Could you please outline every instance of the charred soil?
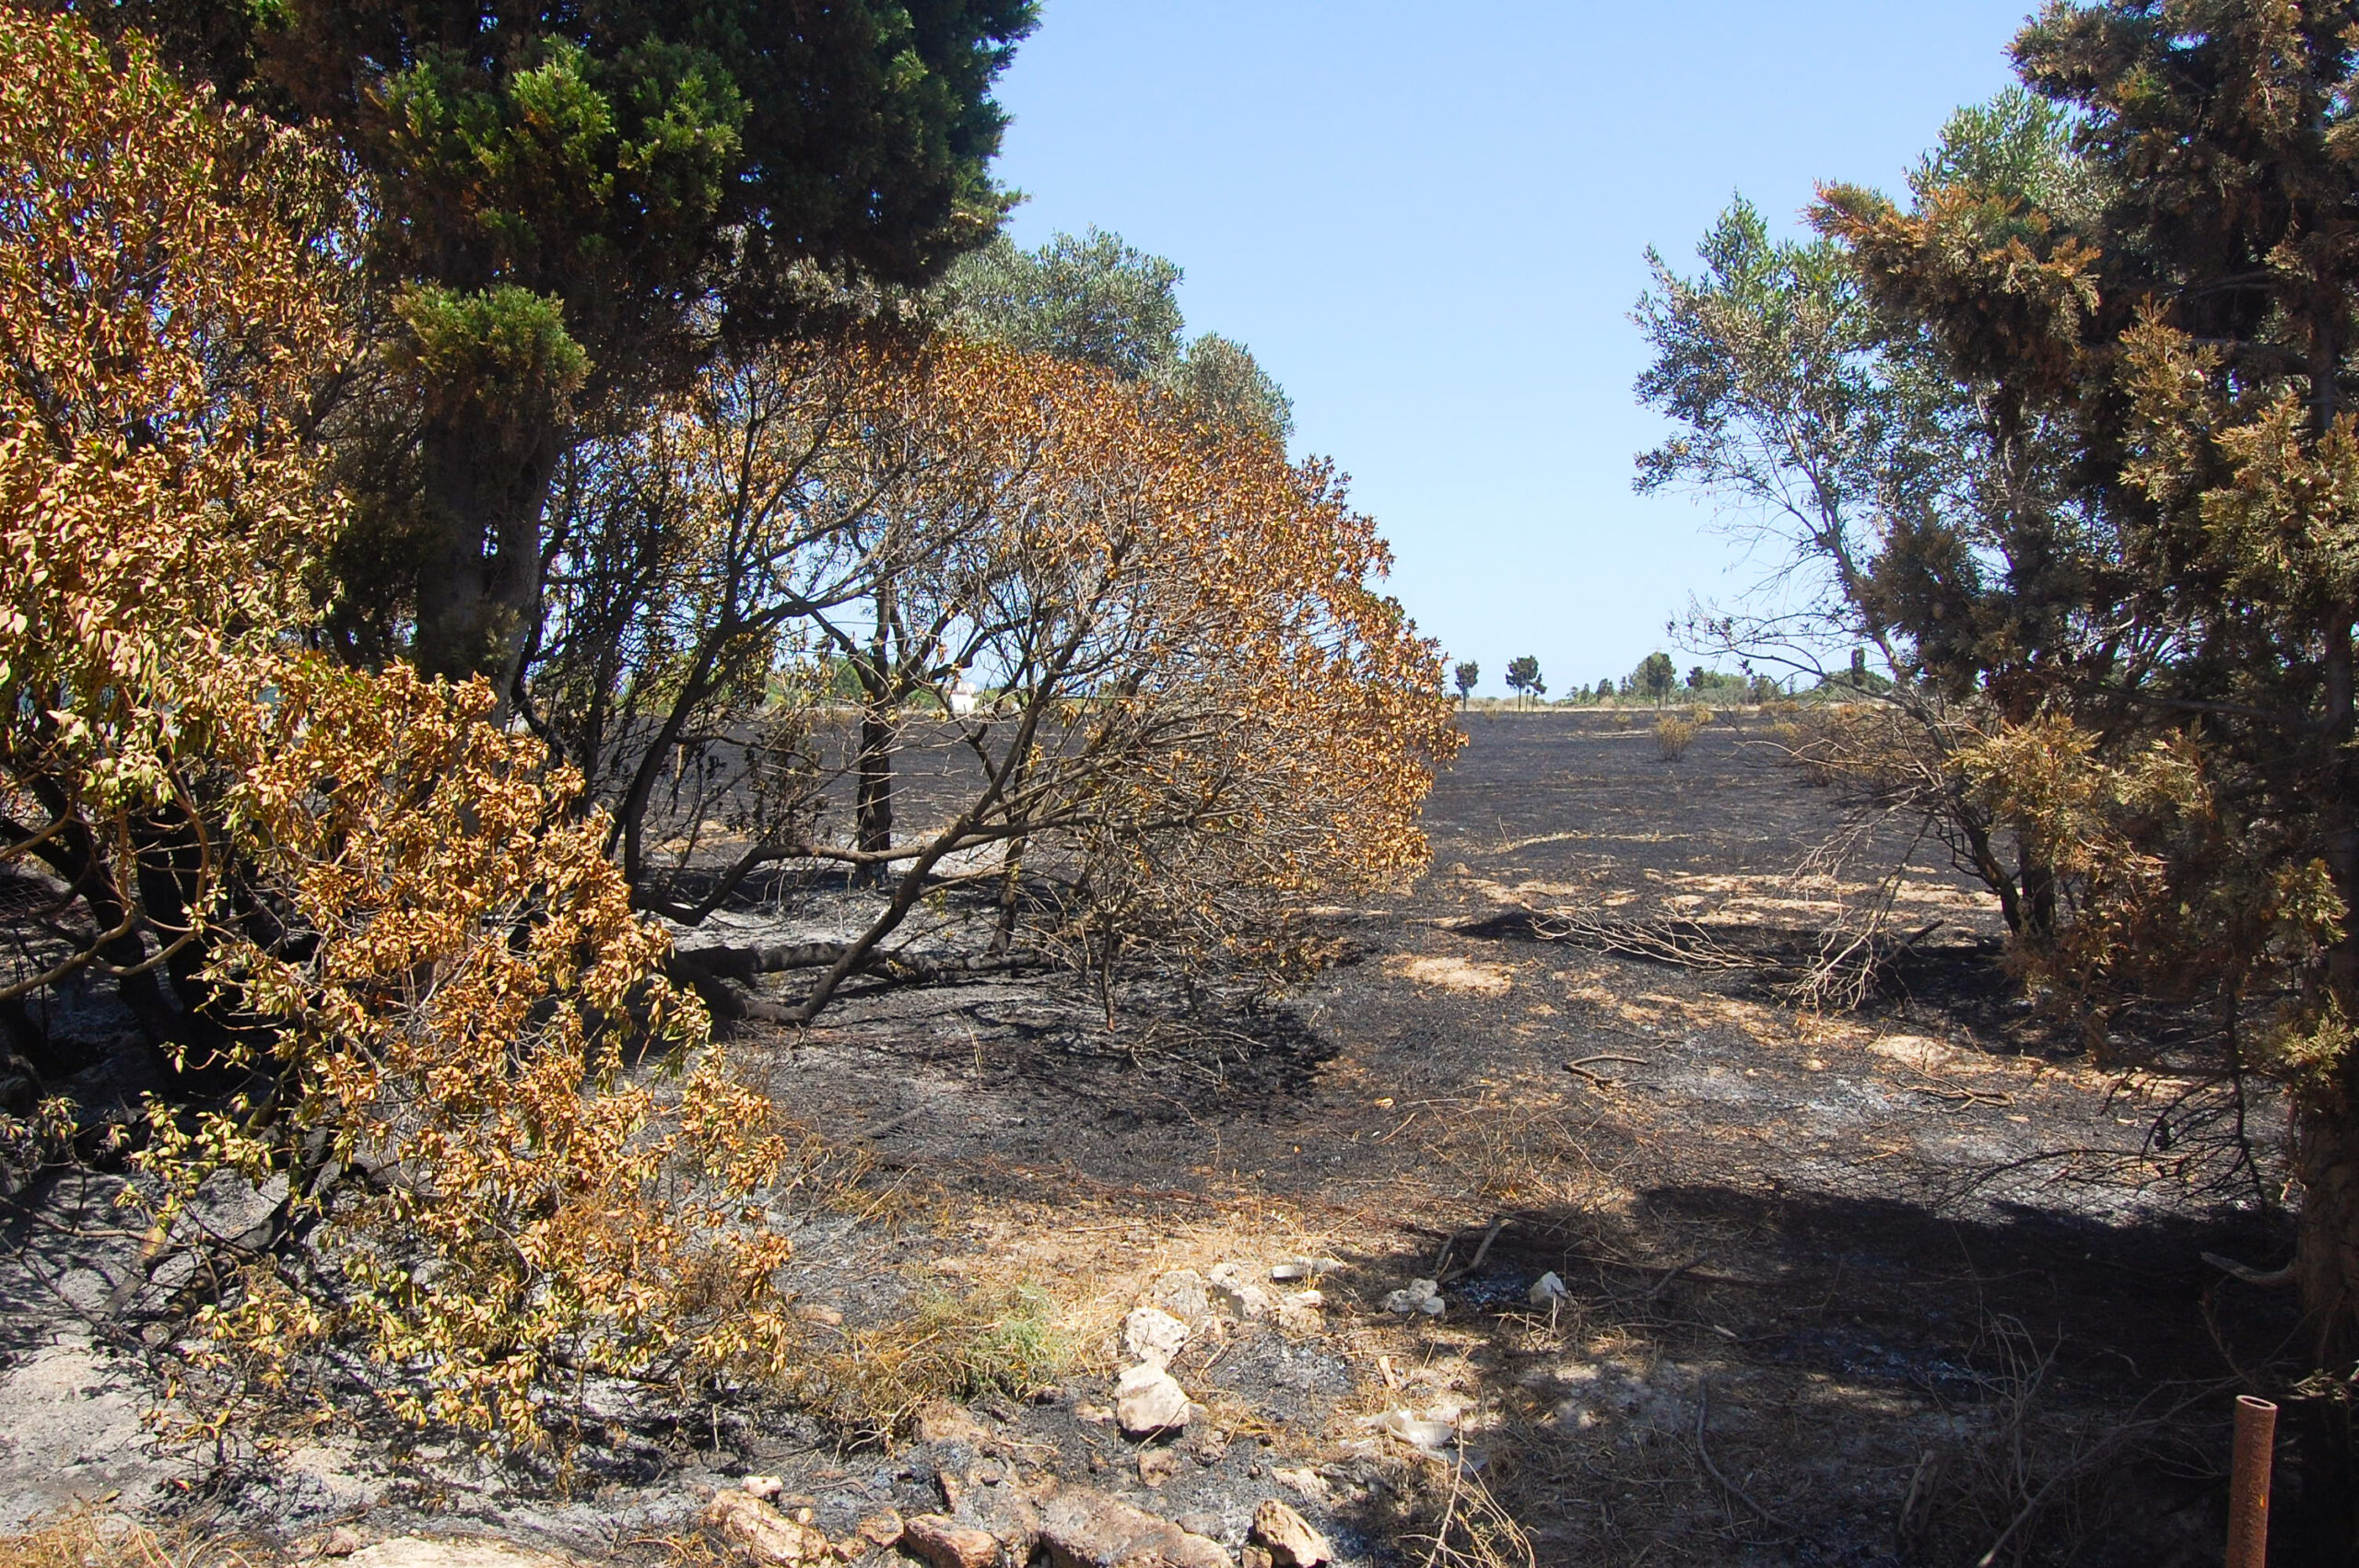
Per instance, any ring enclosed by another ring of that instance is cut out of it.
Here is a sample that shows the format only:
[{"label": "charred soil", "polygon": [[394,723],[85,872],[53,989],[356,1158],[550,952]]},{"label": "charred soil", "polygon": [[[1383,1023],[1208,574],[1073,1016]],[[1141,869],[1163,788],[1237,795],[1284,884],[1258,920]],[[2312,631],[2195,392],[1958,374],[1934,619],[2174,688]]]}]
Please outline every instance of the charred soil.
[{"label": "charred soil", "polygon": [[[1643,723],[1549,712],[1469,716],[1472,743],[1430,802],[1433,871],[1398,896],[1318,912],[1334,964],[1282,992],[1205,991],[1143,976],[1115,1000],[1037,974],[920,987],[857,986],[812,1028],[743,1030],[735,1058],[833,1150],[792,1223],[816,1372],[791,1398],[733,1391],[693,1409],[621,1399],[589,1418],[570,1497],[454,1445],[393,1443],[361,1418],[322,1428],[300,1464],[210,1472],[216,1505],[291,1544],[338,1524],[378,1534],[463,1524],[589,1555],[645,1554],[683,1529],[713,1487],[768,1472],[835,1538],[882,1508],[939,1512],[1050,1476],[1102,1489],[1237,1548],[1260,1501],[1282,1496],[1327,1532],[1347,1562],[2208,1562],[2223,1532],[2228,1399],[2269,1377],[2292,1327],[2289,1303],[2207,1267],[2204,1251],[2271,1267],[2288,1246],[2267,1103],[2236,1106],[2191,1077],[2117,1077],[2055,1036],[2013,997],[1995,910],[1926,840],[1785,766],[1766,720],[1723,716],[1668,761]],[[107,1298],[108,1262],[65,1254],[55,1210],[16,1219],[19,1269],[5,1300],[8,1387],[111,1388],[74,1430],[89,1492],[209,1477],[186,1458],[128,1463],[138,1372],[65,1331]],[[1225,1264],[1268,1296],[1270,1310],[1204,1314],[1170,1370],[1199,1407],[1184,1432],[1140,1444],[1109,1417],[1127,1312]],[[1792,988],[1836,930],[1888,907],[1882,963],[1857,1007],[1806,1006]],[[18,1518],[78,1490],[18,1412],[1,1455]],[[732,914],[742,928],[819,936],[857,894],[814,883]],[[1440,1313],[1387,1308],[1417,1280],[1438,1283]]]}]

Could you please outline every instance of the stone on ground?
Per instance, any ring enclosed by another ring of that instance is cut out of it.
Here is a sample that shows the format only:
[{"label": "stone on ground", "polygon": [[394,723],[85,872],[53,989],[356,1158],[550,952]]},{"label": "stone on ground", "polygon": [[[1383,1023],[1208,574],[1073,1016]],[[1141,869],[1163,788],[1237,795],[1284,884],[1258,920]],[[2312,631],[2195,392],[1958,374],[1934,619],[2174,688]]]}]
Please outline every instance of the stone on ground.
[{"label": "stone on ground", "polygon": [[[828,1561],[833,1549],[823,1532],[785,1516],[769,1504],[744,1491],[732,1489],[719,1492],[700,1516],[705,1529],[734,1554],[762,1568],[792,1568]],[[363,1568],[478,1568],[472,1564],[366,1564]],[[499,1568],[489,1563],[481,1568]]]},{"label": "stone on ground", "polygon": [[967,1526],[945,1515],[926,1515],[908,1519],[898,1539],[900,1548],[937,1568],[998,1568],[1001,1559],[1002,1542],[989,1531]]},{"label": "stone on ground", "polygon": [[1185,1427],[1191,1412],[1187,1394],[1163,1367],[1144,1363],[1122,1373],[1116,1387],[1115,1414],[1124,1433],[1137,1438]]},{"label": "stone on ground", "polygon": [[1133,1361],[1167,1368],[1191,1338],[1188,1324],[1168,1313],[1152,1306],[1134,1309],[1124,1319],[1122,1337],[1125,1351]]},{"label": "stone on ground", "polygon": [[1211,1270],[1207,1283],[1214,1307],[1222,1314],[1244,1321],[1255,1321],[1268,1315],[1273,1305],[1270,1293],[1260,1284],[1248,1278],[1243,1268],[1234,1263],[1224,1263]]},{"label": "stone on ground", "polygon": [[1193,1270],[1180,1270],[1168,1272],[1159,1277],[1150,1293],[1151,1304],[1187,1324],[1195,1325],[1203,1322],[1212,1313],[1206,1281]]},{"label": "stone on ground", "polygon": [[558,1568],[561,1560],[501,1541],[485,1539],[435,1539],[407,1536],[385,1540],[354,1552],[345,1560],[353,1568]]},{"label": "stone on ground", "polygon": [[1047,1494],[1041,1504],[1041,1542],[1048,1550],[1052,1568],[1236,1568],[1231,1557],[1218,1543],[1093,1489],[1065,1486]]},{"label": "stone on ground", "polygon": [[1259,1504],[1251,1523],[1251,1538],[1270,1553],[1274,1568],[1319,1568],[1332,1557],[1331,1544],[1295,1510],[1280,1500],[1269,1499]]}]

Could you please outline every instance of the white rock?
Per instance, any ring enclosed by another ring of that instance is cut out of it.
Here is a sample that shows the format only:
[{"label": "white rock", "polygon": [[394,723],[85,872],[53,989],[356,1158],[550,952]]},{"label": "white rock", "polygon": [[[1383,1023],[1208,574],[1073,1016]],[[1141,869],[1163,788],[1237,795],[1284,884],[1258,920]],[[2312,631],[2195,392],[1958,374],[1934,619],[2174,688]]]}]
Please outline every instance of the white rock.
[{"label": "white rock", "polygon": [[1274,1282],[1293,1282],[1309,1278],[1312,1271],[1308,1264],[1300,1261],[1293,1261],[1273,1265],[1269,1271],[1269,1277]]},{"label": "white rock", "polygon": [[1547,1307],[1552,1302],[1570,1299],[1570,1293],[1557,1274],[1552,1271],[1543,1274],[1530,1289],[1527,1298],[1533,1306]]},{"label": "white rock", "polygon": [[1166,1368],[1185,1346],[1191,1335],[1187,1323],[1161,1309],[1149,1306],[1133,1309],[1123,1321],[1122,1340],[1125,1351],[1133,1361]]},{"label": "white rock", "polygon": [[1375,1419],[1374,1423],[1379,1429],[1418,1448],[1430,1451],[1446,1446],[1455,1436],[1455,1428],[1449,1422],[1420,1418],[1404,1410],[1394,1409]]},{"label": "white rock", "polygon": [[1316,1504],[1326,1505],[1332,1501],[1332,1492],[1327,1481],[1315,1471],[1306,1467],[1298,1469],[1273,1469],[1270,1472],[1273,1478]]},{"label": "white rock", "polygon": [[1448,1309],[1436,1281],[1421,1279],[1414,1281],[1406,1288],[1391,1293],[1382,1303],[1387,1311],[1404,1315],[1417,1313],[1434,1316],[1441,1316]]},{"label": "white rock", "polygon": [[1215,1267],[1209,1275],[1207,1284],[1215,1308],[1225,1315],[1247,1321],[1255,1321],[1268,1315],[1273,1305],[1269,1293],[1258,1283],[1247,1279],[1243,1270],[1238,1264],[1226,1263]]},{"label": "white rock", "polygon": [[1186,1426],[1191,1412],[1187,1394],[1163,1366],[1142,1363],[1124,1371],[1117,1383],[1114,1404],[1115,1415],[1124,1433],[1136,1438]]},{"label": "white rock", "polygon": [[1150,1292],[1151,1304],[1191,1326],[1201,1323],[1210,1316],[1211,1303],[1204,1278],[1191,1269],[1168,1271],[1158,1278]]},{"label": "white rock", "polygon": [[768,1501],[773,1501],[781,1495],[783,1489],[782,1478],[773,1475],[761,1475],[750,1474],[743,1478],[741,1484],[743,1490],[750,1495]]},{"label": "white rock", "polygon": [[354,1568],[557,1568],[557,1560],[545,1554],[527,1550],[499,1541],[485,1539],[429,1539],[412,1536],[393,1539],[359,1550],[344,1560]]}]

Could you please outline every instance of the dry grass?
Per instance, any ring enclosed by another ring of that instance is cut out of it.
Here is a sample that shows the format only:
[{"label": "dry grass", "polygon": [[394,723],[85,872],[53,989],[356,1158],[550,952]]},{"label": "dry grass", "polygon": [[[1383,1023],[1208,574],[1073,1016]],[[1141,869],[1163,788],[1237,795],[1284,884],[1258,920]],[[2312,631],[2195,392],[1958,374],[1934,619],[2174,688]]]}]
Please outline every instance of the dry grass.
[{"label": "dry grass", "polygon": [[1413,1549],[1424,1548],[1419,1568],[1537,1568],[1538,1559],[1532,1538],[1487,1488],[1481,1474],[1462,1462],[1419,1464],[1396,1482],[1404,1514],[1399,1539]]},{"label": "dry grass", "polygon": [[159,1531],[119,1515],[85,1507],[20,1534],[0,1537],[0,1568],[260,1568],[275,1560],[247,1544],[205,1535],[194,1527],[178,1527]]},{"label": "dry grass", "polygon": [[1664,761],[1675,760],[1684,755],[1701,732],[1702,725],[1694,716],[1666,715],[1657,720],[1653,731],[1658,754]]},{"label": "dry grass", "polygon": [[1499,964],[1477,963],[1449,955],[1402,955],[1387,962],[1388,971],[1418,984],[1447,990],[1489,995],[1503,995],[1512,988],[1512,972]]},{"label": "dry grass", "polygon": [[1024,1399],[1052,1385],[1077,1357],[1074,1337],[1061,1324],[1058,1305],[1047,1290],[1033,1282],[986,1285],[962,1294],[936,1286],[921,1292],[910,1314],[880,1327],[842,1330],[832,1343],[817,1344],[797,1377],[797,1393],[824,1419],[850,1433],[883,1438],[904,1431],[919,1408],[939,1399],[968,1400],[996,1392]]}]

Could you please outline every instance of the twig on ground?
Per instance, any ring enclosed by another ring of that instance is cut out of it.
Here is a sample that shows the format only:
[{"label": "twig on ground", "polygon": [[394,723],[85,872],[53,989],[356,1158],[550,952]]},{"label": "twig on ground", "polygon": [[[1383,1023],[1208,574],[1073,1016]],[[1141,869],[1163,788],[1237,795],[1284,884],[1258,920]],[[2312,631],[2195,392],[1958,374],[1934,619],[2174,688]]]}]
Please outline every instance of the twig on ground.
[{"label": "twig on ground", "polygon": [[1710,1476],[1731,1496],[1774,1527],[1782,1531],[1790,1530],[1790,1527],[1753,1498],[1720,1471],[1710,1455],[1707,1442],[1707,1425],[1708,1415],[1709,1386],[1707,1380],[1699,1387],[1699,1404],[1696,1440],[1698,1455]]},{"label": "twig on ground", "polygon": [[1590,1070],[1590,1064],[1609,1062],[1645,1065],[1645,1059],[1625,1055],[1606,1053],[1589,1056],[1564,1063],[1565,1069],[1586,1080],[1602,1086],[1615,1086],[1618,1082],[1598,1072]]}]

